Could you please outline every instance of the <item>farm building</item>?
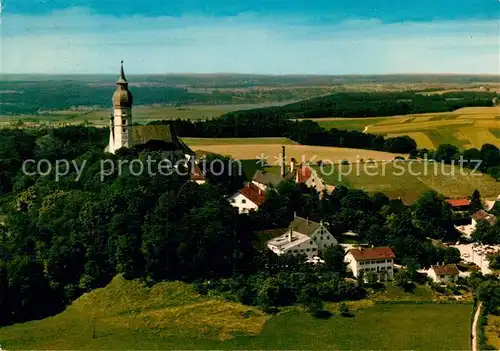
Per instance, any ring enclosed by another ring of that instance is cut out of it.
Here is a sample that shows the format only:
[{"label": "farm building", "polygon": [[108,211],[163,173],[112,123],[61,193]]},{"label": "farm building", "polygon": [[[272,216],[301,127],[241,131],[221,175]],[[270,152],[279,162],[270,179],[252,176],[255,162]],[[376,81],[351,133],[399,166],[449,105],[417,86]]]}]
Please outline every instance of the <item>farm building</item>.
[{"label": "farm building", "polygon": [[459,276],[459,270],[455,264],[448,264],[446,265],[433,265],[427,272],[428,276],[435,282],[440,283],[445,283],[456,282]]},{"label": "farm building", "polygon": [[232,206],[238,208],[239,213],[247,213],[251,210],[258,210],[259,206],[265,201],[265,193],[263,190],[253,183],[247,183],[244,187],[228,198],[228,200]]},{"label": "farm building", "polygon": [[290,253],[295,255],[300,254],[304,254],[311,258],[318,255],[319,251],[324,249],[333,245],[337,245],[337,241],[324,225],[322,222],[318,223],[301,217],[296,216],[290,224],[288,228],[283,234],[272,239],[267,242],[268,248],[278,255]]},{"label": "farm building", "polygon": [[463,199],[446,199],[446,201],[450,206],[453,211],[457,212],[468,211],[470,208],[471,202],[470,200],[466,198],[461,198]]},{"label": "farm building", "polygon": [[376,274],[379,281],[393,280],[394,268],[394,263],[395,255],[391,248],[385,247],[365,248],[361,246],[349,250],[345,257],[345,261],[355,277],[357,277],[361,274],[373,273]]}]

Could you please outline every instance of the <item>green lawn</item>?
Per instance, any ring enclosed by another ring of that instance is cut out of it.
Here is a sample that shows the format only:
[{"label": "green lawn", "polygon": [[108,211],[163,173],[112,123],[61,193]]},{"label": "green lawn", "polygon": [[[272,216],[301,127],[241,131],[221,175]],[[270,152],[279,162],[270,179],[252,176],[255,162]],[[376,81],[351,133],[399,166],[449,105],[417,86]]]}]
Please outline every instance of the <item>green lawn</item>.
[{"label": "green lawn", "polygon": [[[373,349],[378,350],[463,350],[469,347],[469,327],[472,304],[403,304],[380,304],[356,310],[352,318],[333,316],[327,320],[318,319],[298,310],[291,310],[271,318],[258,336],[238,335],[229,340],[216,340],[215,334],[199,333],[188,327],[170,326],[166,325],[155,329],[147,328],[130,329],[125,325],[96,324],[96,338],[92,339],[92,325],[90,320],[63,319],[56,325],[49,319],[41,322],[27,323],[33,326],[29,329],[24,325],[0,329],[0,337],[3,341],[2,346],[8,349],[34,349],[38,348],[65,349],[205,349],[289,350],[291,349],[326,350],[338,349],[345,350]],[[16,340],[11,339],[14,332],[18,335]],[[48,327],[36,327],[45,322]]]},{"label": "green lawn", "polygon": [[[458,197],[469,196],[477,188],[484,197],[496,197],[500,191],[500,183],[486,175],[478,173],[474,175],[460,173],[460,169],[456,167],[452,175],[452,165],[438,165],[436,170],[432,164],[427,165],[427,173],[424,164],[415,163],[409,168],[406,163],[396,166],[390,163],[384,166],[380,164],[376,165],[361,164],[357,169],[357,165],[345,166],[334,166],[333,170],[328,166],[323,167],[324,173],[320,171],[319,167],[315,167],[320,175],[323,174],[323,178],[327,184],[342,184],[372,192],[380,191],[392,198],[400,197],[407,203],[412,203],[424,192],[428,190],[434,190],[448,197]],[[404,166],[403,171],[399,167]],[[364,168],[365,166],[374,168]]]}]

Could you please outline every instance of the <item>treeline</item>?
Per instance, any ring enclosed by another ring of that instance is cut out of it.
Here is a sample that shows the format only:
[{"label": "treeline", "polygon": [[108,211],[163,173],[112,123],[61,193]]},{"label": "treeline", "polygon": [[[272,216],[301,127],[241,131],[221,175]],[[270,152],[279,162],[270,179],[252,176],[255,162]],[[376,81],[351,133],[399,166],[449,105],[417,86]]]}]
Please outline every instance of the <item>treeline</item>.
[{"label": "treeline", "polygon": [[480,149],[472,148],[461,151],[456,146],[448,144],[441,144],[436,150],[418,149],[411,151],[409,157],[412,158],[425,158],[449,164],[462,165],[466,168],[472,169],[489,175],[496,180],[500,180],[500,150],[497,146],[490,144],[484,144]]},{"label": "treeline", "polygon": [[238,114],[248,114],[253,115],[257,113],[272,114],[280,114],[289,118],[310,118],[333,117],[370,117],[403,115],[408,114],[452,111],[462,107],[493,106],[493,99],[499,95],[492,92],[453,92],[428,96],[411,92],[347,92],[338,93],[327,96],[314,98],[278,107],[263,108],[243,111],[238,111]]},{"label": "treeline", "polygon": [[[293,121],[285,117],[280,113],[271,113],[267,111],[258,111],[251,112],[239,111],[218,118],[204,121],[177,120],[173,122],[177,132],[180,136],[189,137],[221,138],[228,137],[239,138],[262,137],[286,137],[305,145],[311,145],[345,147],[376,150],[397,153],[408,153],[417,147],[416,141],[407,136],[387,138],[380,135],[369,134],[356,131],[347,131],[335,129],[326,130],[313,121]],[[171,123],[173,121],[153,121],[151,125]]]},{"label": "treeline", "polygon": [[[8,81],[0,82],[1,98],[0,115],[36,114],[40,111],[65,110],[75,107],[88,107],[109,108],[111,104],[111,98],[115,88],[113,84],[95,83],[93,84],[75,80],[50,80],[37,82],[17,82]],[[223,104],[232,102],[232,94],[216,91],[208,93],[190,93],[187,88],[168,87],[145,83],[144,85],[131,87],[135,100],[142,105],[165,104],[169,105],[184,104]]]}]

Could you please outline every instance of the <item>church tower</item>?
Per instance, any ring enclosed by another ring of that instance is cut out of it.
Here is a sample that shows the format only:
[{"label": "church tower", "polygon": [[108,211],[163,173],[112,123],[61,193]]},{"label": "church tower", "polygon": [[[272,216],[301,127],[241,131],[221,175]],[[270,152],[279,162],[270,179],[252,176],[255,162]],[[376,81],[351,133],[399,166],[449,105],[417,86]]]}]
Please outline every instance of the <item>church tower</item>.
[{"label": "church tower", "polygon": [[116,83],[116,89],[113,95],[112,101],[113,103],[113,113],[110,122],[110,134],[108,150],[110,153],[114,153],[119,149],[123,147],[132,147],[132,109],[133,99],[132,95],[128,89],[128,83],[125,77],[123,66],[123,61],[121,61],[120,77]]}]

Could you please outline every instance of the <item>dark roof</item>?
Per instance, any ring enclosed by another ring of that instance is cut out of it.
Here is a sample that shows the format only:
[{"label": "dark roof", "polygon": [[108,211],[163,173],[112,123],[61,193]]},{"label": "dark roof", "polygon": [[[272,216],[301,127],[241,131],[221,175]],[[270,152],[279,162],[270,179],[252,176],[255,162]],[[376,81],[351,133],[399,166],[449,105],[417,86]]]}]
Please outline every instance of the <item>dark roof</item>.
[{"label": "dark roof", "polygon": [[250,183],[238,191],[241,194],[254,203],[259,206],[265,201],[265,193],[257,186],[254,184]]},{"label": "dark roof", "polygon": [[357,261],[367,260],[386,259],[394,259],[395,255],[391,248],[387,247],[383,247],[367,248],[359,247],[361,248],[354,248],[349,251],[355,259]]},{"label": "dark roof", "polygon": [[488,221],[492,226],[495,223],[496,217],[493,215],[483,210],[479,210],[473,214],[472,217],[472,218],[477,221],[484,220]]},{"label": "dark roof", "polygon": [[277,186],[282,180],[281,176],[276,174],[267,172],[265,171],[257,170],[252,179],[253,181],[266,185],[270,185]]},{"label": "dark roof", "polygon": [[431,267],[434,271],[436,274],[443,275],[458,275],[459,273],[459,271],[456,265],[454,264],[448,264],[446,265],[435,265]]},{"label": "dark roof", "polygon": [[300,217],[295,217],[293,221],[289,224],[289,229],[292,229],[297,232],[308,236],[312,235],[320,226],[321,224],[317,222]]},{"label": "dark roof", "polygon": [[165,124],[163,125],[151,125],[143,126],[137,125],[132,127],[132,141],[133,145],[138,145],[145,144],[152,141],[162,142],[168,150],[181,150],[185,153],[194,154],[177,136],[174,129],[173,125],[169,124]]},{"label": "dark roof", "polygon": [[447,199],[446,201],[450,206],[455,207],[461,207],[470,206],[471,202],[469,199],[463,198],[465,199]]}]

